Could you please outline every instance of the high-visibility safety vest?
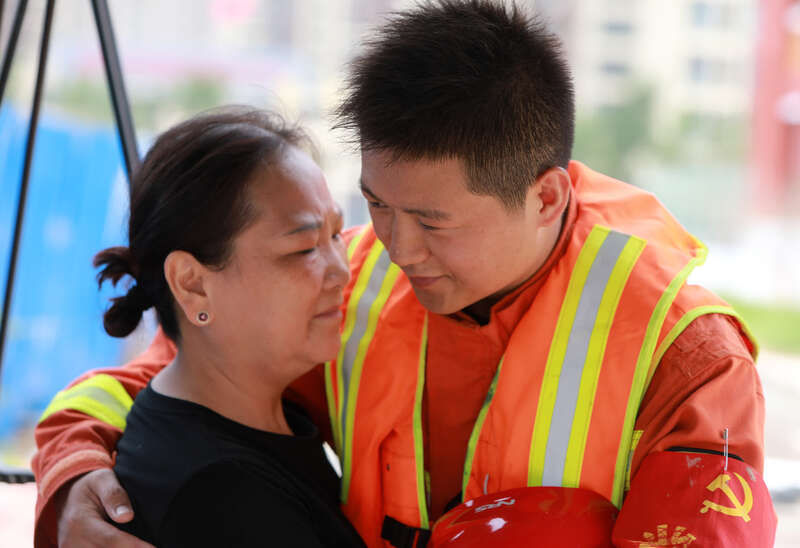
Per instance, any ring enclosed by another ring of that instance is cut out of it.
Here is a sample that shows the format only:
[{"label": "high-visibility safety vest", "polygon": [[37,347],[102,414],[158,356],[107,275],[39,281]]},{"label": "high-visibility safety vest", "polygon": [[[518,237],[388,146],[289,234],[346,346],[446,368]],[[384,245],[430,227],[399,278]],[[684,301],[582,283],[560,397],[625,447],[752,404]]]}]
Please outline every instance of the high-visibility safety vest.
[{"label": "high-visibility safety vest", "polygon": [[[621,507],[629,466],[637,438],[634,426],[639,406],[659,360],[669,346],[692,320],[707,313],[736,314],[728,305],[705,289],[684,283],[691,271],[705,260],[706,247],[682,227],[652,195],[572,162],[568,167],[579,214],[563,257],[555,264],[533,302],[512,333],[468,443],[463,474],[463,500],[510,488],[541,485],[588,488]],[[325,364],[328,407],[342,470],[341,499],[344,511],[370,547],[382,545],[381,528],[386,517],[412,528],[429,529],[428,490],[423,451],[422,402],[425,379],[428,313],[416,298],[407,278],[392,261],[369,225],[351,240],[347,249],[353,277],[345,290],[346,307],[341,348],[336,360]]]}]

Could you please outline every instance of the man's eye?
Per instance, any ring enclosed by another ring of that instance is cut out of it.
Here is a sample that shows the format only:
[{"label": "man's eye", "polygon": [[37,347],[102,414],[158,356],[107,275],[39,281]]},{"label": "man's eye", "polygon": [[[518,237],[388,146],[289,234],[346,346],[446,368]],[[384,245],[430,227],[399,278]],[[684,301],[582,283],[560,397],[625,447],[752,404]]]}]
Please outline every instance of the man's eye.
[{"label": "man's eye", "polygon": [[379,202],[371,201],[367,200],[368,207],[376,209],[382,209],[387,207]]},{"label": "man's eye", "polygon": [[438,230],[441,228],[428,225],[420,221],[419,223],[421,227],[425,230],[432,231]]},{"label": "man's eye", "polygon": [[297,252],[297,254],[302,255],[306,255],[310,254],[316,250],[316,247],[312,247],[314,248],[311,248],[303,250]]}]

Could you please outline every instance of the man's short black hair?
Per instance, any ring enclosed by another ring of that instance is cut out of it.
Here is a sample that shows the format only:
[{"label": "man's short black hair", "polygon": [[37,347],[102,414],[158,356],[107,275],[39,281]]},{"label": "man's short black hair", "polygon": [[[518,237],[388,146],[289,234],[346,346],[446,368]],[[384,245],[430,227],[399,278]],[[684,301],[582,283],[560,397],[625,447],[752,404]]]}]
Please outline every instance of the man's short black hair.
[{"label": "man's short black hair", "polygon": [[438,0],[423,3],[408,11],[393,14],[365,46],[365,51],[352,62],[345,99],[338,109],[336,127],[353,130],[361,149],[389,151],[395,159],[408,160],[458,158],[464,162],[470,192],[495,196],[510,210],[522,207],[528,187],[547,169],[557,166],[566,167],[570,159],[574,130],[574,97],[572,81],[558,38],[547,30],[541,20],[524,12],[517,5],[485,0]]}]

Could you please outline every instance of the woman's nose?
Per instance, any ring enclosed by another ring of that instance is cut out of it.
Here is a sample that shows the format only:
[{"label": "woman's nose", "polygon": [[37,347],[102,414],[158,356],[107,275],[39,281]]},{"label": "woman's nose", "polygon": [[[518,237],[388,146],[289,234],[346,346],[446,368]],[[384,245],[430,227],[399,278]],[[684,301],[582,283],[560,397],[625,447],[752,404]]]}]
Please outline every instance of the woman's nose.
[{"label": "woman's nose", "polygon": [[346,248],[343,242],[339,241],[330,246],[330,250],[326,275],[326,282],[331,287],[344,287],[348,282],[350,278],[350,271],[346,253]]}]

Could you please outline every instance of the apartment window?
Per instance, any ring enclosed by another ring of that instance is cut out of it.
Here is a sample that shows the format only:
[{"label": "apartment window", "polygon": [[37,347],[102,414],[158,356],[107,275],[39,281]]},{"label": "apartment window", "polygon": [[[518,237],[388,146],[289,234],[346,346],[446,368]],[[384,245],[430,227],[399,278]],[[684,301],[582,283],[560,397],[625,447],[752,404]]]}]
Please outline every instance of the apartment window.
[{"label": "apartment window", "polygon": [[725,80],[731,68],[724,61],[699,57],[694,57],[689,60],[688,72],[691,81],[697,83],[718,83]]},{"label": "apartment window", "polygon": [[690,14],[691,24],[695,27],[729,27],[734,23],[735,12],[733,4],[723,2],[719,3],[715,3],[699,0],[691,3]]},{"label": "apartment window", "polygon": [[291,0],[273,0],[265,6],[267,13],[267,31],[270,44],[276,46],[289,47],[293,42],[294,12],[295,8]]},{"label": "apartment window", "polygon": [[621,35],[629,35],[633,31],[633,27],[631,23],[626,21],[609,21],[603,24],[603,29],[607,34]]},{"label": "apartment window", "polygon": [[689,72],[691,81],[697,83],[707,82],[710,78],[710,64],[706,59],[700,58],[692,58],[689,62]]},{"label": "apartment window", "polygon": [[621,76],[629,74],[630,69],[628,65],[623,63],[617,62],[606,62],[601,65],[600,69],[603,73],[614,76]]},{"label": "apartment window", "polygon": [[711,19],[712,8],[706,1],[694,1],[691,6],[691,17],[692,25],[696,27],[700,27],[709,26]]},{"label": "apartment window", "polygon": [[730,4],[723,4],[718,7],[717,24],[722,27],[730,27],[734,23],[734,19],[735,15],[734,6]]}]

